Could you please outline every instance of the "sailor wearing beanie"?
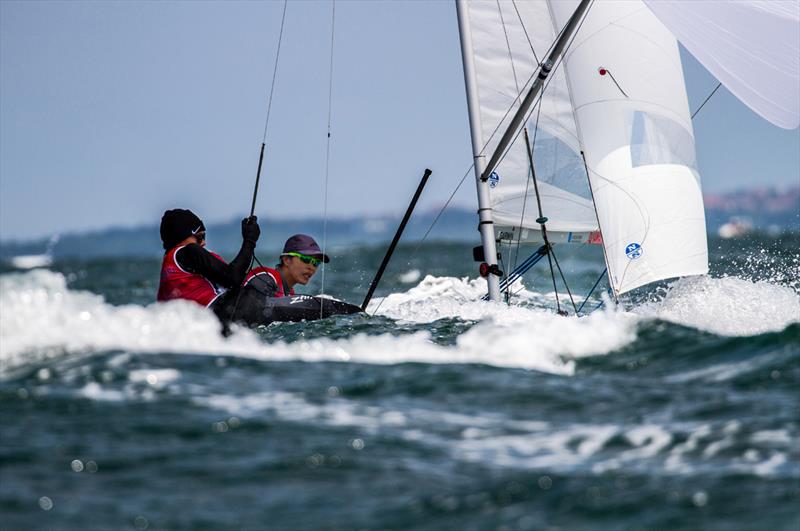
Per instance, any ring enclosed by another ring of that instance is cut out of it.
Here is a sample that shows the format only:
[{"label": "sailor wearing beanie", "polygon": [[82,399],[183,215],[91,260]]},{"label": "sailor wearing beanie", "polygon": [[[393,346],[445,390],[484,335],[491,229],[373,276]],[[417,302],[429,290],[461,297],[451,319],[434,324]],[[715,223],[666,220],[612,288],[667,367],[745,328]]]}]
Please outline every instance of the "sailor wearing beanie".
[{"label": "sailor wearing beanie", "polygon": [[173,209],[165,212],[161,220],[160,233],[165,253],[162,264],[160,282],[157,298],[160,302],[178,299],[190,300],[205,306],[209,306],[229,289],[242,284],[251,263],[260,231],[256,215],[242,220],[242,245],[238,254],[228,265],[220,255],[205,249],[206,229],[201,219],[188,209]]}]

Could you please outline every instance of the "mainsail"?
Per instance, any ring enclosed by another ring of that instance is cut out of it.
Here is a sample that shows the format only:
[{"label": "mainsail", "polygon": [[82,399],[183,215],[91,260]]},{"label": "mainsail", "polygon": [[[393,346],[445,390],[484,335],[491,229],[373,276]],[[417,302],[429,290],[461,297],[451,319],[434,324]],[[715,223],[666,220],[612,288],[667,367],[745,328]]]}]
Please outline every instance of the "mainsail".
[{"label": "mainsail", "polygon": [[[608,1],[595,1],[545,88],[540,106],[534,108],[526,125],[531,132],[536,131],[533,153],[548,232],[563,235],[554,241],[587,241],[586,234],[600,230],[612,289],[617,295],[656,280],[708,272],[706,233],[699,176],[696,167],[693,134],[677,41],[640,0]],[[491,153],[538,67],[540,61],[578,5],[578,0],[492,1],[468,2],[482,132],[486,153]],[[519,136],[496,169],[496,183],[490,195],[498,236],[535,241],[538,233],[536,201],[530,179],[525,141]]]}]

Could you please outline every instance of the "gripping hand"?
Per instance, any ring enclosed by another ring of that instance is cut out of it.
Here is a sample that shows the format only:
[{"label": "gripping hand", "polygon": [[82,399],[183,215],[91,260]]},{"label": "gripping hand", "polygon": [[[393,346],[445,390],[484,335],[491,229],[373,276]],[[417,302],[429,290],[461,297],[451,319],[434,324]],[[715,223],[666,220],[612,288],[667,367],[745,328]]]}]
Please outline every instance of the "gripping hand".
[{"label": "gripping hand", "polygon": [[252,216],[242,220],[242,236],[244,240],[249,241],[256,243],[260,235],[260,228],[257,222],[257,216]]}]

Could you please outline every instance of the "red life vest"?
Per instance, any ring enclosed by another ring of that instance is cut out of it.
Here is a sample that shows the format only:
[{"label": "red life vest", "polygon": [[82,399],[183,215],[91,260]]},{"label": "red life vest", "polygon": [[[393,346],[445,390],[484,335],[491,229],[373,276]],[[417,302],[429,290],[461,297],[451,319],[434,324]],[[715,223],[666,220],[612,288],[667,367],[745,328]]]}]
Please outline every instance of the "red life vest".
[{"label": "red life vest", "polygon": [[[158,302],[165,302],[170,300],[181,299],[194,301],[204,306],[208,306],[218,297],[226,291],[226,289],[216,285],[202,275],[189,272],[180,267],[175,258],[177,252],[185,246],[181,245],[172,249],[165,254],[161,271],[160,283],[157,298]],[[224,262],[223,258],[212,252],[213,256]]]},{"label": "red life vest", "polygon": [[[246,277],[243,286],[248,284],[252,279],[260,275],[266,275],[272,278],[277,287],[277,292],[272,296],[277,297],[287,296],[283,288],[283,283],[279,272],[275,269],[264,267],[259,267],[251,270]],[[289,295],[295,295],[294,290],[290,288]]]}]

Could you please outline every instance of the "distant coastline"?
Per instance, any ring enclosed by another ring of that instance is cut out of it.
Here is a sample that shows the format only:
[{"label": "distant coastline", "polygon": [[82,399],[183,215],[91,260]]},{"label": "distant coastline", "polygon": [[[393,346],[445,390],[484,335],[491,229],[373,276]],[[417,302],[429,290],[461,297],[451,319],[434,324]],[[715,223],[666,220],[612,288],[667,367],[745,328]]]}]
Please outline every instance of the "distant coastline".
[{"label": "distant coastline", "polygon": [[[43,254],[50,248],[52,257],[157,256],[161,254],[158,225],[152,225],[124,228],[114,227],[98,231],[59,234],[56,244],[52,237],[25,240],[0,240],[0,259],[6,260],[14,256]],[[707,227],[710,234],[716,234],[720,227],[734,220],[744,220],[755,231],[777,233],[784,231],[800,231],[800,186],[787,189],[763,188],[705,195]],[[380,244],[391,239],[401,216],[384,215],[329,219],[327,223],[327,243],[331,246]],[[465,208],[450,208],[443,213],[426,240],[462,241],[477,244],[479,240],[474,210]],[[278,249],[288,235],[300,232],[309,233],[321,240],[323,231],[323,220],[319,218],[293,219],[277,219],[267,218],[261,220],[262,236],[259,247],[268,251]],[[227,222],[209,224],[209,243],[220,252],[236,252],[240,239],[238,218]],[[402,240],[407,243],[418,241],[433,223],[438,211],[420,212],[412,218]]]}]

